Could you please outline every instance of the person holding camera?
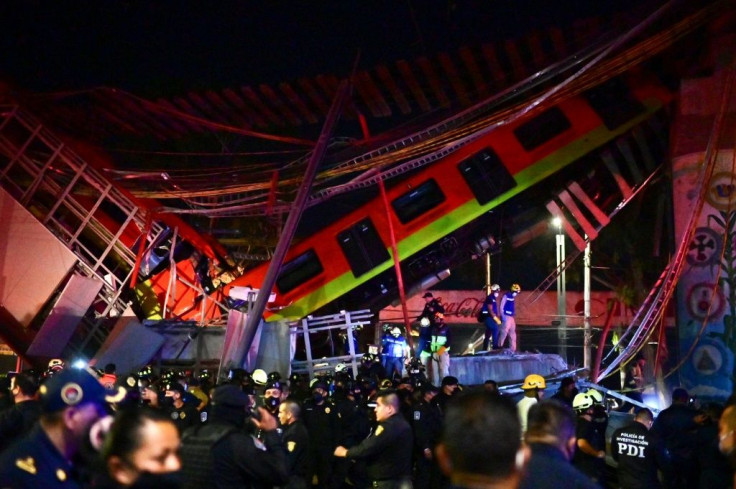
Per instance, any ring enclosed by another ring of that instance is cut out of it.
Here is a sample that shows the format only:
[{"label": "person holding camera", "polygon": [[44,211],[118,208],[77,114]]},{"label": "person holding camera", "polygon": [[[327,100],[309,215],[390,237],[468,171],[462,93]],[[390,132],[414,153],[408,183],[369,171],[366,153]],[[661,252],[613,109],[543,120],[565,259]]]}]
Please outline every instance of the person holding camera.
[{"label": "person holding camera", "polygon": [[[286,454],[281,438],[277,432],[278,423],[275,417],[260,406],[249,418],[250,399],[238,385],[225,384],[215,388],[212,398],[212,405],[208,423],[191,428],[184,432],[182,439],[181,455],[184,478],[184,489],[200,489],[205,487],[228,488],[252,488],[287,484],[289,478]],[[264,434],[262,441],[244,431],[247,419]]]}]

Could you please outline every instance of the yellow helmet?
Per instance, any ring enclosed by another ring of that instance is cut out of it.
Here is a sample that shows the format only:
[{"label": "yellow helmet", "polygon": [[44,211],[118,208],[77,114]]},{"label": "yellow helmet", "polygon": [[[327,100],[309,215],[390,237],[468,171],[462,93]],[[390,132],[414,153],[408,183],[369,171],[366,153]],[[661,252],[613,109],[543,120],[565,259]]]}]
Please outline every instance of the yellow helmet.
[{"label": "yellow helmet", "polygon": [[521,289],[520,285],[515,283],[515,284],[512,285],[510,289],[513,292],[520,292],[521,290]]},{"label": "yellow helmet", "polygon": [[537,388],[538,389],[546,389],[546,384],[545,379],[541,375],[535,374],[530,374],[525,378],[524,382],[521,387],[524,390]]}]

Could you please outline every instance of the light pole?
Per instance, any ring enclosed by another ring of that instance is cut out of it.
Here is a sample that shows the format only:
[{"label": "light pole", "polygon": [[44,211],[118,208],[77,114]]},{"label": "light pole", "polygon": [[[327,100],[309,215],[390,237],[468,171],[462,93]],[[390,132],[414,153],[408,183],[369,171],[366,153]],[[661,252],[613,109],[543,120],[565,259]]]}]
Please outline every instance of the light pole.
[{"label": "light pole", "polygon": [[557,286],[558,324],[558,354],[567,362],[567,342],[566,319],[566,283],[564,261],[565,263],[565,236],[562,229],[562,221],[559,217],[555,217],[552,222],[556,229],[556,259],[558,276],[557,277]]}]

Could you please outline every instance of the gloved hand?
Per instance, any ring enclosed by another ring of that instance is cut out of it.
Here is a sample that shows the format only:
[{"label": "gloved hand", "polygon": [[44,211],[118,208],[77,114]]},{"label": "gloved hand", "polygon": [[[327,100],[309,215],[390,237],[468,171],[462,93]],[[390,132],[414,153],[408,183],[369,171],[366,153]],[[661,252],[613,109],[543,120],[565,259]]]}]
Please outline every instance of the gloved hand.
[{"label": "gloved hand", "polygon": [[440,347],[437,353],[441,356],[442,355],[447,351],[447,348],[445,346],[441,346],[443,347]]},{"label": "gloved hand", "polygon": [[499,326],[502,322],[501,320],[498,316],[494,316],[494,320]]}]

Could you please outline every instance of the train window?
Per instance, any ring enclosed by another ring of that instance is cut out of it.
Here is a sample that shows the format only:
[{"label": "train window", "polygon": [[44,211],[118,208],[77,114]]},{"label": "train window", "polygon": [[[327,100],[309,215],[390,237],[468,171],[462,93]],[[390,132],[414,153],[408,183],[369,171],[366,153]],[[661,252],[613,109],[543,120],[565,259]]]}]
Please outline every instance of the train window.
[{"label": "train window", "polygon": [[281,293],[287,293],[303,283],[319,274],[324,270],[319,258],[314,251],[311,249],[304,253],[284,264],[282,269],[276,282],[278,288]]},{"label": "train window", "polygon": [[445,201],[445,197],[439,186],[434,179],[430,179],[394,200],[392,202],[392,206],[401,223],[405,224],[416,218]]},{"label": "train window", "polygon": [[525,150],[530,151],[534,149],[571,128],[571,124],[563,112],[557,107],[552,107],[516,128],[513,132]]},{"label": "train window", "polygon": [[516,182],[503,163],[492,149],[487,148],[464,160],[458,164],[458,169],[476,198],[480,205],[484,205],[505,192],[516,186]]},{"label": "train window", "polygon": [[614,78],[588,91],[584,94],[591,107],[602,120],[606,127],[610,130],[614,130],[628,121],[641,114],[645,111],[645,106],[638,100],[634,96],[626,84],[619,78]]},{"label": "train window", "polygon": [[389,259],[390,255],[370,219],[367,218],[354,225],[338,234],[337,238],[339,243],[355,277],[358,277]]}]

